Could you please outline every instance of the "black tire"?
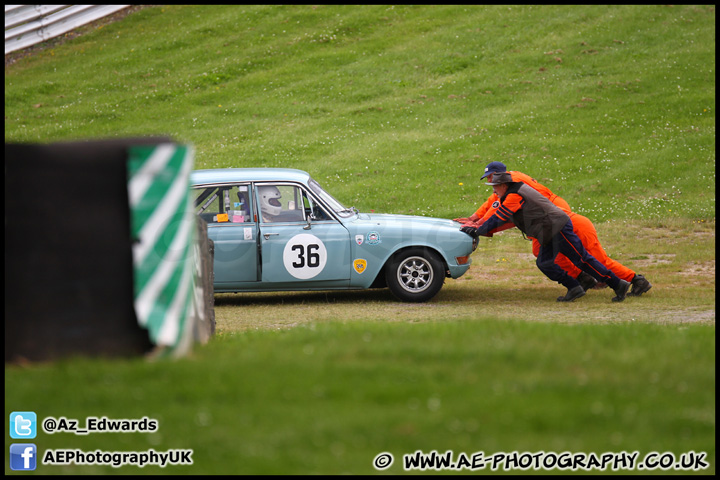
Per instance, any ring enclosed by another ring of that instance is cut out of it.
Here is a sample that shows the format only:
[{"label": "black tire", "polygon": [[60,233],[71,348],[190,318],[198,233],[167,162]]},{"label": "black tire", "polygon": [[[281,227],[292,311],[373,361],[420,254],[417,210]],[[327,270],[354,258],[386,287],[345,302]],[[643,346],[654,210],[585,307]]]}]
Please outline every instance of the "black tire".
[{"label": "black tire", "polygon": [[440,290],[444,282],[445,274],[444,264],[437,254],[425,248],[411,248],[397,253],[389,260],[386,266],[385,276],[388,287],[399,300],[407,302],[426,302],[435,296]]}]

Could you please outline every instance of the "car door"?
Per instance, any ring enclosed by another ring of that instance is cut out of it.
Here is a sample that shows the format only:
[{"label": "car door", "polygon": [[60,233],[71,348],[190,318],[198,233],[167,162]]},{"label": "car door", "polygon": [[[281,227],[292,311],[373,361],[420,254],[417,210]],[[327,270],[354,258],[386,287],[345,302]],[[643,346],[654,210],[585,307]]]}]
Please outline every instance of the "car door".
[{"label": "car door", "polygon": [[286,289],[340,287],[349,285],[351,265],[350,260],[350,237],[347,229],[324,208],[303,186],[297,184],[265,183],[256,185],[256,199],[259,215],[259,229],[261,277],[264,286]]},{"label": "car door", "polygon": [[196,213],[208,223],[208,236],[214,243],[214,284],[217,291],[231,290],[244,282],[257,282],[259,278],[257,225],[251,184],[236,184],[205,186],[194,189]]}]

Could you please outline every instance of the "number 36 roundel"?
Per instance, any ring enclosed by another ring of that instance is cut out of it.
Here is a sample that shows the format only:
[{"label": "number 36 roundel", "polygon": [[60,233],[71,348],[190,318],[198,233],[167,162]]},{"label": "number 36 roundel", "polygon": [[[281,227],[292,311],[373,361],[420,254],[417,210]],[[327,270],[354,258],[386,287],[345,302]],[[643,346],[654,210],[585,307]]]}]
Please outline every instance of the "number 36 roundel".
[{"label": "number 36 roundel", "polygon": [[283,256],[284,265],[286,269],[293,277],[304,280],[312,278],[318,275],[325,267],[327,260],[327,251],[325,246],[321,240],[315,236],[310,234],[298,234],[289,240],[284,249]]}]

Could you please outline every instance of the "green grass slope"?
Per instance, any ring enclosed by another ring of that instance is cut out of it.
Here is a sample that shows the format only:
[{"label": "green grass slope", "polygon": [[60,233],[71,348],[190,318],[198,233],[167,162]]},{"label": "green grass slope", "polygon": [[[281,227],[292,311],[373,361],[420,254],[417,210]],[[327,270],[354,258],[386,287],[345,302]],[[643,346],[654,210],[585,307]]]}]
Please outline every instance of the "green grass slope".
[{"label": "green grass slope", "polygon": [[122,20],[12,64],[5,72],[5,141],[38,142],[84,138],[163,134],[197,146],[196,167],[290,166],[308,170],[341,200],[364,210],[455,217],[468,210],[490,191],[477,178],[488,161],[501,160],[511,168],[529,173],[567,199],[573,208],[596,221],[614,218],[713,217],[715,205],[715,8],[708,6],[168,6],[145,8]]}]

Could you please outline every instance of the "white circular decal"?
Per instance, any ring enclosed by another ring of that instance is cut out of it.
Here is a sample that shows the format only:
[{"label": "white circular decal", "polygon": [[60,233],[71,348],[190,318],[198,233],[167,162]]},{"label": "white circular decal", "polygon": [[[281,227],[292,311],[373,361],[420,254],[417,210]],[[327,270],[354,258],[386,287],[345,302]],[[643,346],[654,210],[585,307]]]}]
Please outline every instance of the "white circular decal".
[{"label": "white circular decal", "polygon": [[318,275],[325,267],[327,260],[327,251],[325,246],[321,240],[315,236],[310,234],[298,234],[288,241],[284,249],[283,256],[284,265],[286,269],[293,277],[304,280],[312,278]]}]

